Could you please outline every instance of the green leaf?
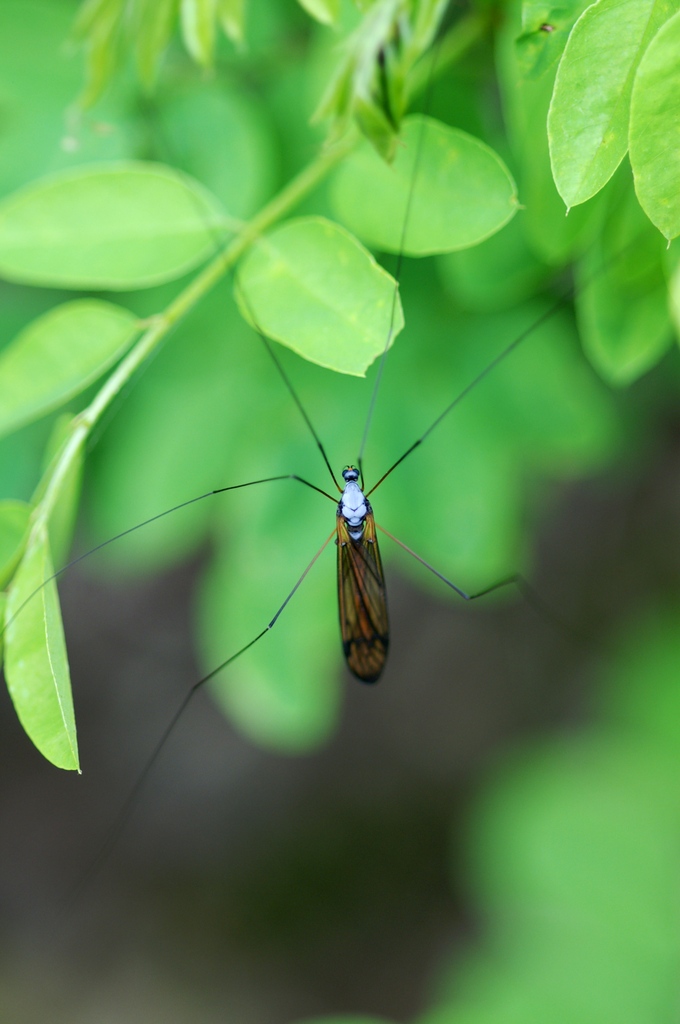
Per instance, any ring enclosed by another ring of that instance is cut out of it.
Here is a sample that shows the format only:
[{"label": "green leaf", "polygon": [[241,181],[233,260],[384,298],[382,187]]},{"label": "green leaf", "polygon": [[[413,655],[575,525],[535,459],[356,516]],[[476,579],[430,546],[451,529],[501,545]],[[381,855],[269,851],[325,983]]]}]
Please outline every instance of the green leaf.
[{"label": "green leaf", "polygon": [[584,12],[574,27],[559,65],[548,120],[548,132],[553,173],[558,190],[568,208],[584,202],[598,192],[611,177],[627,151],[630,103],[635,73],[647,46],[659,27],[678,6],[677,0],[599,0]]},{"label": "green leaf", "polygon": [[4,588],[11,578],[22,555],[27,537],[31,508],[29,504],[14,500],[2,500],[0,504],[0,591]]},{"label": "green leaf", "polygon": [[203,260],[215,248],[223,222],[216,200],[194,180],[161,164],[123,161],[66,171],[41,180],[13,194],[0,204],[0,275],[21,283],[72,288],[139,288],[180,276]]},{"label": "green leaf", "polygon": [[339,0],[298,0],[301,6],[315,19],[322,24],[327,25],[334,25],[339,16],[340,4]]},{"label": "green leaf", "polygon": [[[498,155],[484,143],[468,134],[421,115],[415,115],[404,120],[400,146],[393,164],[386,166],[368,144],[353,153],[338,170],[332,182],[332,201],[340,219],[365,242],[390,252],[404,252],[409,255],[425,255],[462,249],[477,244],[495,233],[514,216],[518,208],[516,186],[508,170]],[[402,225],[407,214],[405,237]]]},{"label": "green leaf", "polygon": [[218,0],[218,16],[223,30],[225,34],[234,44],[238,45],[242,44],[244,37],[245,18],[244,5],[244,0]]},{"label": "green leaf", "polygon": [[662,239],[644,215],[628,182],[627,193],[622,197],[620,191],[611,198],[601,235],[585,255],[579,267],[576,304],[584,351],[596,369],[611,385],[627,385],[656,364],[672,342],[672,329],[668,306],[667,286],[663,265],[664,247]]},{"label": "green leaf", "polygon": [[244,316],[264,332],[313,362],[342,373],[363,376],[367,368],[385,349],[389,335],[390,345],[403,326],[403,315],[394,279],[379,266],[368,251],[344,229],[319,216],[290,221],[260,240],[251,250],[240,267],[238,298]]},{"label": "green leaf", "polygon": [[522,33],[517,40],[518,65],[525,76],[540,76],[551,68],[560,59],[575,21],[589,4],[589,0],[564,0],[559,6],[549,0],[525,0],[522,4]]},{"label": "green leaf", "polygon": [[521,200],[526,209],[523,215],[527,240],[530,245],[545,262],[559,265],[584,249],[597,225],[599,212],[597,203],[575,209],[566,218],[563,202],[555,186],[552,173],[545,126],[553,88],[553,71],[536,77],[525,78],[519,65],[516,39],[521,30],[517,3],[511,5],[499,35],[497,50],[498,70],[505,114],[513,152],[519,163],[518,170]]},{"label": "green leaf", "polygon": [[74,34],[84,39],[86,51],[86,79],[85,86],[78,100],[80,106],[84,108],[90,107],[99,99],[109,82],[118,64],[120,44],[125,15],[126,0],[95,0],[84,5],[80,17],[76,22]]},{"label": "green leaf", "polygon": [[75,725],[68,664],[56,583],[50,579],[53,573],[46,527],[42,521],[32,530],[27,549],[10,589],[6,613],[5,648],[5,671],[9,692],[22,725],[35,745],[47,759],[58,767],[74,770],[79,768]]},{"label": "green leaf", "polygon": [[170,40],[179,6],[179,0],[138,0],[135,9],[136,21],[134,34],[135,54],[139,76],[143,84],[149,89],[154,83],[162,55]]},{"label": "green leaf", "polygon": [[209,67],[213,62],[215,43],[215,25],[217,12],[216,0],[181,0],[181,22],[183,39],[188,51],[195,61],[205,67]]},{"label": "green leaf", "polygon": [[0,436],[9,433],[59,407],[94,381],[127,350],[138,330],[137,318],[126,309],[101,300],[81,299],[59,305],[30,324],[0,354]]},{"label": "green leaf", "polygon": [[646,213],[668,240],[680,234],[680,63],[677,58],[680,51],[680,11],[665,24],[651,42],[641,61],[634,83],[631,107],[630,154],[638,197]]}]

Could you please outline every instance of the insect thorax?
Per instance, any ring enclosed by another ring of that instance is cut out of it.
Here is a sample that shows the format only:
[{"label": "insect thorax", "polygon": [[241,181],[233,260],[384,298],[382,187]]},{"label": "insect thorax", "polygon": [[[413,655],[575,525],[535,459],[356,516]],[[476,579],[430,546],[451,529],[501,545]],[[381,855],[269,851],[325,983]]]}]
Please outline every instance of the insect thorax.
[{"label": "insect thorax", "polygon": [[356,480],[347,479],[338,507],[338,515],[342,516],[347,524],[350,537],[357,542],[362,539],[366,516],[372,511],[370,504]]}]

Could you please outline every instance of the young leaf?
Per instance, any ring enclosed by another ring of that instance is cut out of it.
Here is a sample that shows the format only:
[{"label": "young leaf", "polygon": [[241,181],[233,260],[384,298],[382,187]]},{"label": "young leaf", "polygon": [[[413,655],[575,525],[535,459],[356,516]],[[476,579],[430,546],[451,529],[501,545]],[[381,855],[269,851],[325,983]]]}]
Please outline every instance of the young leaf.
[{"label": "young leaf", "polygon": [[[385,165],[367,144],[351,155],[338,170],[332,184],[332,201],[338,215],[348,227],[367,243],[390,252],[404,252],[409,255],[426,255],[457,250],[477,244],[495,233],[512,218],[518,209],[517,192],[512,176],[498,155],[483,142],[464,132],[427,117],[417,115],[405,119],[398,153],[392,165]],[[404,239],[402,233],[408,206],[408,221]]]},{"label": "young leaf", "polygon": [[[381,268],[359,242],[338,225],[319,217],[292,220],[261,239],[244,260],[239,271],[238,301],[244,316],[268,335],[287,345],[306,359],[342,373],[363,376],[370,363],[384,351],[389,334],[396,284],[394,279]],[[401,305],[397,294],[390,343],[404,326]]]},{"label": "young leaf", "polygon": [[4,588],[12,577],[23,551],[27,535],[31,506],[23,502],[9,499],[0,501],[0,589]]},{"label": "young leaf", "polygon": [[73,770],[79,769],[75,724],[68,665],[57,589],[54,580],[45,583],[53,574],[46,525],[42,521],[33,528],[26,552],[10,588],[6,611],[5,649],[5,673],[9,691],[20,721],[33,742],[45,757],[58,767]]},{"label": "young leaf", "polygon": [[59,305],[30,324],[0,353],[0,436],[9,433],[59,407],[94,381],[125,352],[138,330],[136,317],[126,309],[101,300],[81,299]]},{"label": "young leaf", "polygon": [[329,84],[314,117],[318,119],[333,117],[335,134],[342,134],[353,117],[368,140],[385,161],[391,162],[397,152],[399,131],[406,104],[406,82],[410,71],[431,43],[446,6],[445,0],[431,0],[414,4],[407,0],[376,0],[368,8],[363,20],[347,41],[345,55]]},{"label": "young leaf", "polygon": [[635,73],[648,44],[659,27],[678,6],[678,0],[599,0],[584,12],[573,28],[559,66],[548,118],[548,132],[553,173],[558,190],[568,208],[584,202],[598,192],[613,174],[627,150],[630,101]]},{"label": "young leaf", "polygon": [[109,289],[140,288],[179,276],[195,266],[216,248],[216,233],[224,226],[224,218],[214,197],[191,178],[161,164],[125,161],[83,167],[46,177],[14,193],[0,204],[0,275],[20,283],[81,289]]},{"label": "young leaf", "polygon": [[638,198],[649,217],[666,238],[671,239],[680,234],[680,63],[677,58],[680,51],[680,11],[665,24],[651,42],[640,64],[635,80],[631,105],[630,144],[630,155]]},{"label": "young leaf", "polygon": [[136,16],[135,35],[135,53],[138,72],[141,81],[146,88],[151,88],[154,83],[162,55],[170,39],[178,12],[179,0],[139,0],[135,9]]},{"label": "young leaf", "polygon": [[195,61],[205,67],[209,67],[212,63],[214,55],[215,37],[216,5],[215,0],[181,0],[181,24],[183,38],[188,51]]},{"label": "young leaf", "polygon": [[74,36],[84,41],[86,52],[86,77],[85,86],[78,100],[82,108],[90,107],[99,99],[110,80],[118,64],[120,40],[125,17],[126,0],[91,0],[84,4],[74,26]]}]

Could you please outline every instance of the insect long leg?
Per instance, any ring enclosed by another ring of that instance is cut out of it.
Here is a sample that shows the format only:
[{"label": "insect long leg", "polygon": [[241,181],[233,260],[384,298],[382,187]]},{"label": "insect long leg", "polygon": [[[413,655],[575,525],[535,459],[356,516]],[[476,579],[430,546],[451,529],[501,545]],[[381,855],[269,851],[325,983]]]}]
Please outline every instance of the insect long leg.
[{"label": "insect long leg", "polygon": [[[419,438],[392,464],[367,493],[367,497],[374,492],[395,469],[414,451],[418,448],[435,429],[460,403],[489,374],[540,327],[558,313],[576,295],[576,285],[572,283],[546,311],[521,332],[462,389],[434,420]],[[624,245],[617,253],[613,254],[591,278],[581,286],[581,293],[600,276],[604,269],[613,264],[637,243],[644,236],[640,234]]]},{"label": "insect long leg", "polygon": [[333,481],[338,491],[342,493],[342,489],[334,473],[325,449],[313,425],[309,416],[273,348],[271,343],[257,323],[256,319],[244,291],[239,287],[238,291],[245,305],[253,327],[263,343],[288,391],[305,422],[320,452]]},{"label": "insect long leg", "polygon": [[181,718],[195,694],[207,683],[233,663],[267,634],[274,626],[284,610],[318,559],[336,534],[335,527],[310,561],[268,624],[253,638],[236,652],[192,685],[183,698],[157,742],[136,780],[117,817],[110,829],[101,847],[70,893],[66,901],[68,906],[72,906],[80,894],[98,872],[114,848],[135,808],[148,778],[154,766]]},{"label": "insect long leg", "polygon": [[28,595],[10,618],[6,620],[0,632],[0,639],[25,606],[52,581],[60,577],[77,564],[119,540],[173,513],[207,498],[230,491],[270,482],[285,480],[294,480],[323,495],[335,503],[336,499],[325,491],[303,478],[295,474],[286,474],[214,489],[180,503],[137,524],[124,530],[91,548],[68,562],[42,581],[41,585]]},{"label": "insect long leg", "polygon": [[376,523],[377,528],[444,583],[466,601],[472,601],[509,586],[515,586],[525,600],[536,612],[547,620],[559,632],[567,634],[572,639],[580,641],[588,640],[559,618],[558,618],[539,596],[535,590],[521,574],[515,573],[500,580],[475,593],[468,593],[458,586],[436,569],[428,562],[383,527]]}]

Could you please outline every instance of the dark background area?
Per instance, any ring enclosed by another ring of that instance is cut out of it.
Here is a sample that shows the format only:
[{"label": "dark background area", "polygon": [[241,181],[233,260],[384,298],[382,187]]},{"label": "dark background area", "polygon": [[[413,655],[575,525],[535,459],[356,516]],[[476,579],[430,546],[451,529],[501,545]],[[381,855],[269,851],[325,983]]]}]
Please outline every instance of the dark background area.
[{"label": "dark background area", "polygon": [[389,579],[393,641],[388,671],[379,685],[368,689],[347,676],[341,729],[323,752],[294,759],[260,751],[233,731],[203,692],[198,694],[150,778],[116,845],[73,898],[149,752],[197,671],[187,630],[196,563],[145,584],[107,587],[75,569],[61,585],[82,746],[83,776],[60,773],[40,759],[21,731],[5,695],[2,718],[2,995],[6,1020],[238,1020],[246,1024],[275,1024],[322,1013],[361,1012],[407,1021],[426,1004],[446,963],[484,934],[484,925],[466,888],[464,855],[469,807],[490,770],[498,770],[509,750],[536,734],[578,731],[592,715],[592,689],[611,637],[646,605],[677,593],[680,555],[680,433],[677,422],[663,419],[658,434],[630,471],[556,490],[539,535],[535,587],[582,638],[558,632],[520,599],[495,608],[455,607],[426,596],[396,577]]}]

